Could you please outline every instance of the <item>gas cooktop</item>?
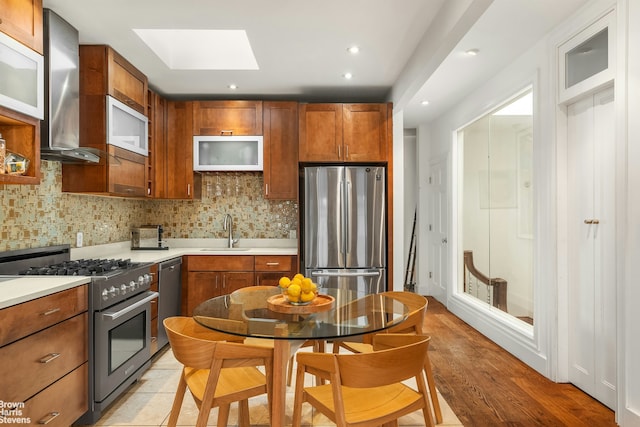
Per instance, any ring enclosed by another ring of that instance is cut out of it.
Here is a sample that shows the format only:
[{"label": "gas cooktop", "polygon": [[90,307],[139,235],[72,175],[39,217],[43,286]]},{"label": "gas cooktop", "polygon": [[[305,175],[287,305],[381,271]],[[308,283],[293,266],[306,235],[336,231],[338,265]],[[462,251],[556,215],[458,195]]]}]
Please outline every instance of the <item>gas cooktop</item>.
[{"label": "gas cooktop", "polygon": [[78,276],[112,276],[142,265],[141,263],[134,263],[129,259],[81,259],[79,260],[70,260],[50,265],[30,267],[19,272],[20,275],[55,275]]}]

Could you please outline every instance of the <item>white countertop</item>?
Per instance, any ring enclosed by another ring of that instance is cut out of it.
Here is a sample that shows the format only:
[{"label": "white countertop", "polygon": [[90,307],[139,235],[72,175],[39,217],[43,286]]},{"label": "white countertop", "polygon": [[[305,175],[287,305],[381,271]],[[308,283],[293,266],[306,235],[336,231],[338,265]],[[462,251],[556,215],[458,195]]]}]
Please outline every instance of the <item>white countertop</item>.
[{"label": "white countertop", "polygon": [[[225,249],[226,239],[167,239],[166,244],[170,249],[162,250],[131,250],[129,241],[110,244],[71,249],[71,259],[94,258],[105,258],[130,259],[134,262],[151,262],[156,263],[186,255],[297,255],[297,239],[241,239],[234,249]],[[90,282],[90,277],[84,276],[0,276],[0,309],[75,287]]]},{"label": "white countertop", "polygon": [[90,277],[81,276],[0,276],[0,309],[25,302],[78,286],[90,282]]}]

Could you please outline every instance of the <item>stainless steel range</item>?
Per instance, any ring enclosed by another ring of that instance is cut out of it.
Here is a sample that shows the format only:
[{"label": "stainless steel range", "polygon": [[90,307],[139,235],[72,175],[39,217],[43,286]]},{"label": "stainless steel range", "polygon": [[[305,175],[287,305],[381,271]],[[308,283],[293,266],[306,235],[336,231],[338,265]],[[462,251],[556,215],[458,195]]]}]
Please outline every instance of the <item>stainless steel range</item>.
[{"label": "stainless steel range", "polygon": [[78,420],[78,424],[94,424],[100,417],[103,410],[144,373],[150,365],[151,349],[151,301],[157,299],[158,293],[149,290],[151,281],[150,269],[151,263],[135,263],[127,259],[92,259],[70,260],[70,249],[68,244],[44,248],[30,249],[0,253],[0,274],[39,275],[70,275],[91,277],[89,296],[90,323],[89,352],[89,411]]}]

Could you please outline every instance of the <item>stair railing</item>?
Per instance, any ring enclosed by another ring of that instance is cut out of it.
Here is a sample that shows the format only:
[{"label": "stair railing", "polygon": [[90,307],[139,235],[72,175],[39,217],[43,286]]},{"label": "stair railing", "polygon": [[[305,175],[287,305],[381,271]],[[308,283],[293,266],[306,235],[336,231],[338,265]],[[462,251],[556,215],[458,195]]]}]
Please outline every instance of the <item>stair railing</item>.
[{"label": "stair railing", "polygon": [[473,252],[469,250],[464,250],[464,293],[471,293],[473,286],[479,282],[485,284],[488,290],[487,297],[487,302],[493,306],[503,311],[507,312],[507,281],[501,278],[490,278],[483,274],[474,266],[473,257]]}]

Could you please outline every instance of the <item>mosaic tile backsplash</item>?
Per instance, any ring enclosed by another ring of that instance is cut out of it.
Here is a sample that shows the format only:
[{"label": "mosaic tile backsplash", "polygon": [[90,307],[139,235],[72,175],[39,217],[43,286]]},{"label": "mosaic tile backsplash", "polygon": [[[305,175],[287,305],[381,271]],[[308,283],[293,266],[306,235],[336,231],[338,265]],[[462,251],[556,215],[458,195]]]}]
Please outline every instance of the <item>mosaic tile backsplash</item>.
[{"label": "mosaic tile backsplash", "polygon": [[143,200],[62,193],[61,163],[42,160],[41,167],[42,180],[40,185],[0,185],[1,220],[0,237],[0,251],[63,244],[75,245],[77,232],[83,232],[84,247],[130,240],[130,227],[146,224],[163,224],[166,238],[226,238],[222,225],[224,216],[227,212],[233,217],[235,234],[242,238],[262,239],[267,238],[289,238],[289,231],[298,229],[298,206],[296,201],[266,200],[263,196],[263,174],[258,172],[228,172],[203,175],[202,199],[198,200]]}]

